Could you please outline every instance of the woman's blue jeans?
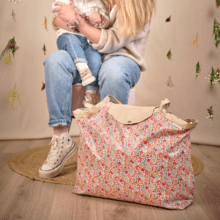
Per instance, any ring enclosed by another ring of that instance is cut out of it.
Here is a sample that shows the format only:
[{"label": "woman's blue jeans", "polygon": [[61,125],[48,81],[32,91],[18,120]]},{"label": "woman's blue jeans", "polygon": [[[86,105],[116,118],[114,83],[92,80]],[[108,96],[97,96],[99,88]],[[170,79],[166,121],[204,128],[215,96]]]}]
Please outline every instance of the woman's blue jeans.
[{"label": "woman's blue jeans", "polygon": [[[47,103],[49,114],[49,126],[54,127],[59,125],[66,126],[70,126],[71,124],[72,84],[81,83],[81,78],[71,57],[67,51],[63,50],[59,50],[54,52],[44,61],[45,73],[46,94],[47,98]],[[127,57],[123,56],[116,56],[108,59],[102,64],[97,78],[98,82],[100,95],[102,101],[108,94],[112,95],[116,98],[123,104],[127,104],[130,90],[138,81],[140,77],[140,68],[135,61]]]}]

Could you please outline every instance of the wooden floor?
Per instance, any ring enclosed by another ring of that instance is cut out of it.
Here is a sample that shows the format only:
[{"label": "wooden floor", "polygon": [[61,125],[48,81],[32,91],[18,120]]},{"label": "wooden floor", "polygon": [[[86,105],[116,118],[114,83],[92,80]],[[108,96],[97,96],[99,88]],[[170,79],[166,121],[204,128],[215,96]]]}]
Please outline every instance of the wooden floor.
[{"label": "wooden floor", "polygon": [[[30,148],[49,144],[50,139],[42,139],[40,140],[1,141],[0,142],[0,220],[14,220],[18,219],[33,220],[111,220],[187,220],[220,220],[220,147],[197,145],[192,144],[192,154],[200,159],[204,165],[204,171],[195,177],[197,194],[194,203],[185,210],[170,210],[138,204],[84,196],[76,195],[71,193],[73,186],[60,185],[56,184],[44,183],[37,181],[33,181],[12,171],[7,164],[12,155],[18,152]],[[78,137],[73,138],[78,142]]]}]

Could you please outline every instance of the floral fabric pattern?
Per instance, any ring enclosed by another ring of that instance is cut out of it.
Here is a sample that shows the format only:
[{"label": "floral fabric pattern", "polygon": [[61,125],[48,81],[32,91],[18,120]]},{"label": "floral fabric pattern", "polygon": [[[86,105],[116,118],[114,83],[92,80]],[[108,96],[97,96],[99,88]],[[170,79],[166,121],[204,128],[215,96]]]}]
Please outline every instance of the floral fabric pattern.
[{"label": "floral fabric pattern", "polygon": [[191,148],[190,133],[192,129],[182,129],[170,121],[160,112],[156,112],[150,117],[140,123],[129,125],[125,125],[118,122],[112,115],[108,113],[108,107],[104,107],[91,117],[83,117],[77,118],[77,123],[80,129],[80,141],[78,151],[78,164],[76,182],[73,192],[77,194],[82,194],[144,204],[172,209],[183,209],[190,205],[193,201],[195,196],[195,183],[191,159]]}]

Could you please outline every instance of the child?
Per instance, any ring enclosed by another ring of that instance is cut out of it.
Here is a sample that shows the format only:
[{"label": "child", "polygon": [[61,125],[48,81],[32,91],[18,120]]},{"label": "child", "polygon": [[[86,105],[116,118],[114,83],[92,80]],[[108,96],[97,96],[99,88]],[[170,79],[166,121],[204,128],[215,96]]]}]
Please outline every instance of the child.
[{"label": "child", "polygon": [[[85,86],[85,97],[83,103],[85,107],[91,108],[97,103],[96,98],[96,92],[98,89],[98,85],[96,79],[98,75],[101,64],[101,54],[90,45],[85,37],[76,29],[74,25],[74,21],[70,21],[67,25],[72,31],[72,33],[64,29],[58,29],[56,33],[57,35],[57,46],[59,50],[65,50],[69,53],[72,58],[81,77],[82,81],[82,85]],[[95,27],[102,28],[108,28],[109,24],[109,10],[104,3],[100,0],[73,0],[74,6],[78,16],[82,16],[91,24]],[[64,3],[70,5],[70,0],[56,0]],[[52,8],[54,9],[56,7],[53,2]]]}]

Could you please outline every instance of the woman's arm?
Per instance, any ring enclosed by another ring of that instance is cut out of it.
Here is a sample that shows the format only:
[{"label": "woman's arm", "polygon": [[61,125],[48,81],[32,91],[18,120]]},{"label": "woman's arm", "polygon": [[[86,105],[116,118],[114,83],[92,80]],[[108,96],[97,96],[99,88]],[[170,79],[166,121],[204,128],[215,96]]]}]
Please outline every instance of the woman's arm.
[{"label": "woman's arm", "polygon": [[88,23],[83,19],[80,22],[80,24],[78,28],[79,31],[90,41],[95,44],[98,44],[99,41],[101,36],[101,30],[97,28],[94,27]]}]

